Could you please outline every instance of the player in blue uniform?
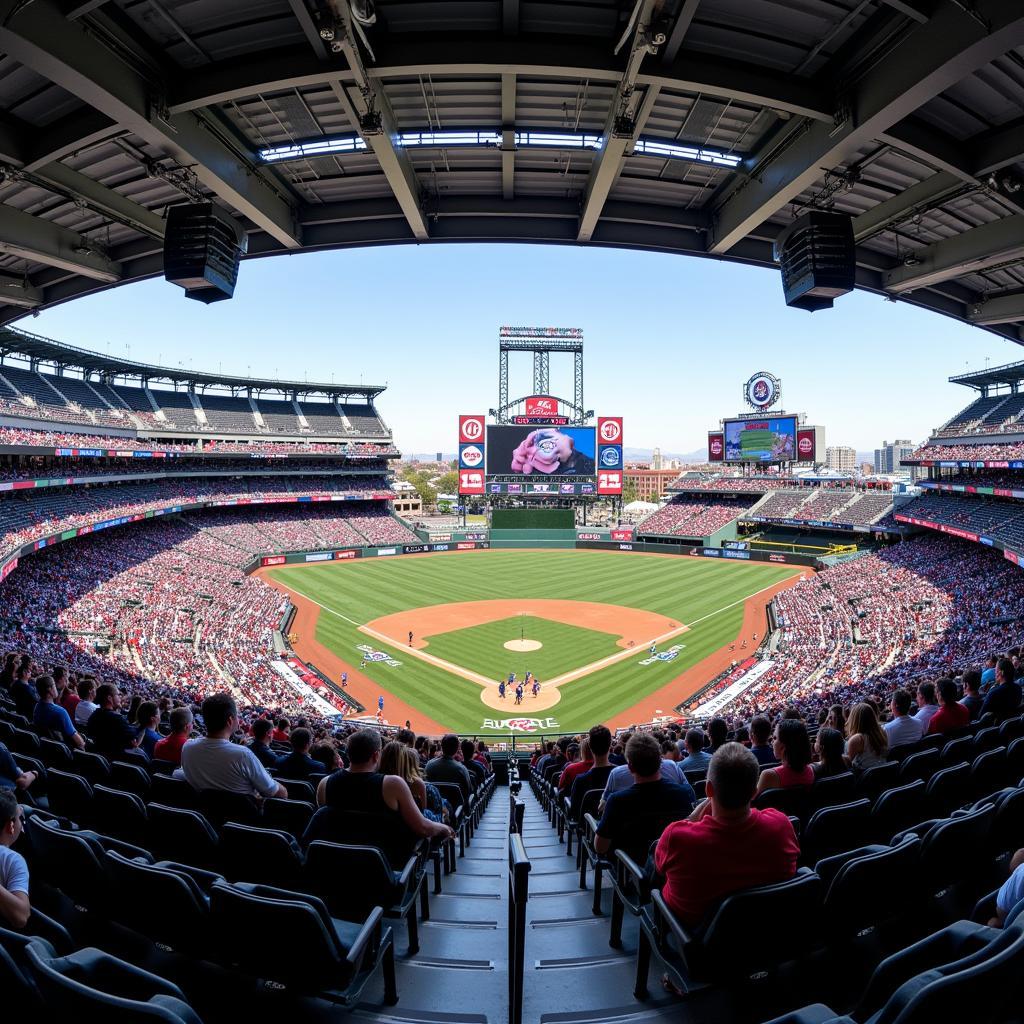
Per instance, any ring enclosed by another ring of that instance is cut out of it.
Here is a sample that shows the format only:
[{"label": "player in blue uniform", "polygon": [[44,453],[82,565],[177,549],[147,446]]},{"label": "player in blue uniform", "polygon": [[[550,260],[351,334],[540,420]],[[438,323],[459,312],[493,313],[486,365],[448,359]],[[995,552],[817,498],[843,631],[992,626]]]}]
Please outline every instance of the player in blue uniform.
[{"label": "player in blue uniform", "polygon": [[498,688],[499,698],[504,699],[506,695],[506,685],[504,680],[500,680]]}]

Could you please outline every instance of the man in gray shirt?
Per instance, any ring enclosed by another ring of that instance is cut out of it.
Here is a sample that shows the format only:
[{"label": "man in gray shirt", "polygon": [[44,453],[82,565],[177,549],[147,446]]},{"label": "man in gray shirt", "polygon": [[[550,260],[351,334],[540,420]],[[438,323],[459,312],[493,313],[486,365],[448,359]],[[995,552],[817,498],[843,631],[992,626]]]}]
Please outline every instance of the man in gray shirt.
[{"label": "man in gray shirt", "polygon": [[426,765],[424,774],[427,781],[438,783],[455,783],[460,787],[464,802],[467,802],[472,791],[472,783],[467,768],[455,758],[459,748],[459,738],[452,734],[446,734],[441,741],[441,756],[433,759]]},{"label": "man in gray shirt", "polygon": [[891,702],[892,720],[884,724],[884,729],[888,737],[890,750],[895,747],[918,742],[923,736],[925,727],[922,720],[917,717],[910,717],[911,697],[907,690],[899,689],[894,692]]},{"label": "man in gray shirt", "polygon": [[270,797],[287,798],[287,789],[273,779],[249,748],[231,742],[230,738],[238,726],[238,715],[236,703],[228,693],[219,693],[207,698],[202,704],[202,712],[208,736],[189,741],[181,749],[181,769],[174,773],[176,777],[183,777],[195,790],[217,790],[243,794],[252,797]]}]

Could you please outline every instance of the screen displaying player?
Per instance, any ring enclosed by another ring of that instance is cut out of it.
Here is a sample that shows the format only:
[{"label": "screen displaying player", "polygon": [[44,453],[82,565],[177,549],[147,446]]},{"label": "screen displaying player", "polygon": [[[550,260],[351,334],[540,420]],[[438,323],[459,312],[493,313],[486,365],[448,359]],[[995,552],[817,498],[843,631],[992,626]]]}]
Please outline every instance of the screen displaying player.
[{"label": "screen displaying player", "polygon": [[487,449],[487,471],[488,475],[511,474],[549,476],[595,476],[595,430],[589,427],[530,426],[490,426],[488,430]]}]

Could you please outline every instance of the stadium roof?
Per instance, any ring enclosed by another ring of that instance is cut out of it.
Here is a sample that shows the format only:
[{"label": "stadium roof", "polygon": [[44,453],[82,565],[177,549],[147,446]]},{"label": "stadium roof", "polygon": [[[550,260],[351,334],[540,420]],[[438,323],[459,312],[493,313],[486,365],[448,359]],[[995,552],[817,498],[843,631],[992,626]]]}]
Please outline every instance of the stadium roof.
[{"label": "stadium roof", "polygon": [[71,367],[112,377],[124,376],[146,380],[167,380],[179,384],[220,386],[235,389],[325,394],[340,396],[359,396],[371,400],[386,389],[386,385],[352,385],[244,377],[162,366],[113,357],[62,343],[13,328],[0,328],[0,358],[11,356],[22,357],[34,365],[36,361],[62,367]]},{"label": "stadium roof", "polygon": [[1002,385],[1012,385],[1024,381],[1024,361],[1017,361],[1012,363],[1004,364],[978,371],[974,371],[950,377],[948,381],[981,390],[988,387]]},{"label": "stadium roof", "polygon": [[860,287],[929,307],[1022,342],[1024,307],[1024,6],[1019,0],[417,0],[130,0],[0,0],[0,322],[99,288],[158,274],[167,206],[212,196],[249,229],[249,256],[372,244],[442,241],[539,241],[631,247],[772,266],[772,241],[799,211],[827,206],[854,215]]}]

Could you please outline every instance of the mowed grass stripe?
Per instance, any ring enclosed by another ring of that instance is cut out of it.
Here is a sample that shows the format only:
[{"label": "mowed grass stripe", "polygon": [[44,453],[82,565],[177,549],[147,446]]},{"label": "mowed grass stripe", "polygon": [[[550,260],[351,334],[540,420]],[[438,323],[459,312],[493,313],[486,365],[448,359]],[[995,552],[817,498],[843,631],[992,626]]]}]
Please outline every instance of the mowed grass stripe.
[{"label": "mowed grass stripe", "polygon": [[[548,713],[566,730],[584,729],[639,701],[736,636],[744,613],[742,600],[800,571],[791,567],[729,563],[683,558],[655,558],[597,551],[530,551],[487,550],[422,558],[370,559],[344,564],[287,567],[272,570],[272,576],[329,609],[360,623],[407,609],[455,602],[515,598],[539,598],[594,601],[646,609],[685,623],[701,621],[676,641],[686,646],[672,662],[639,665],[646,652],[562,687],[560,703]],[[411,659],[404,648],[373,640],[373,647],[388,651],[404,664],[397,670],[370,662],[364,671],[386,693],[392,693],[457,731],[479,733],[484,718],[495,716],[479,699],[480,687],[429,664]],[[316,637],[347,662],[358,664],[356,646],[370,639],[337,615],[321,614]],[[521,711],[529,715],[528,697]]]}]

